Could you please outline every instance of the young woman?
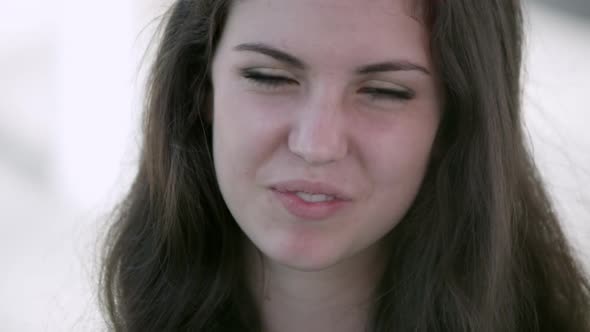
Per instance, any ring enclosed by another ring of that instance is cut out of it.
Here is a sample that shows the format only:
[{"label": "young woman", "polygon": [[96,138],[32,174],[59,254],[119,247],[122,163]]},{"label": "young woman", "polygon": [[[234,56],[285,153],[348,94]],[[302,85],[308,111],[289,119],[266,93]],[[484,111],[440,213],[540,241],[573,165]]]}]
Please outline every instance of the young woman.
[{"label": "young woman", "polygon": [[522,21],[520,3],[515,0],[242,0],[177,0],[170,10],[149,85],[142,156],[137,177],[110,230],[103,269],[103,302],[114,331],[339,331],[590,331],[590,286],[568,245],[524,142],[520,110]]}]

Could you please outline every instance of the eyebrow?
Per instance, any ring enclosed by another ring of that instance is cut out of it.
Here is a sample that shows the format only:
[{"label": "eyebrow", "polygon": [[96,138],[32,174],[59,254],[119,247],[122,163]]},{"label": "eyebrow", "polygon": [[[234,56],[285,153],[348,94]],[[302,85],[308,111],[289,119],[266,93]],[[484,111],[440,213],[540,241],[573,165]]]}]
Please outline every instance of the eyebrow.
[{"label": "eyebrow", "polygon": [[[263,54],[297,69],[304,70],[307,66],[303,61],[292,55],[266,44],[260,43],[244,43],[233,48],[238,51],[249,51]],[[366,65],[358,68],[354,72],[360,75],[363,75],[380,72],[395,71],[417,71],[430,76],[430,71],[423,66],[411,62],[409,61],[401,60],[399,61],[389,61]]]},{"label": "eyebrow", "polygon": [[367,74],[379,72],[394,71],[418,71],[428,75],[430,75],[430,71],[423,66],[407,61],[390,61],[386,62],[378,63],[364,66],[356,70],[356,74]]},{"label": "eyebrow", "polygon": [[307,67],[304,62],[300,60],[294,56],[265,44],[259,43],[248,43],[244,44],[241,44],[233,48],[238,51],[250,51],[260,53],[268,56],[285,63],[295,68],[303,70]]}]

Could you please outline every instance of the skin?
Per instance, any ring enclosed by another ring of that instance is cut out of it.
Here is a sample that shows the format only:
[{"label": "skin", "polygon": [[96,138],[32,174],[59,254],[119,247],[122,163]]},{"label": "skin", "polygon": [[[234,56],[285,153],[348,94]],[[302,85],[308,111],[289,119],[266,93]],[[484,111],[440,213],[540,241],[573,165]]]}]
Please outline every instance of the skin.
[{"label": "skin", "polygon": [[[383,268],[382,238],[398,224],[412,203],[423,179],[440,119],[440,103],[438,83],[430,57],[427,31],[405,0],[249,0],[236,2],[232,8],[214,58],[212,69],[213,95],[213,150],[216,173],[222,194],[234,218],[249,240],[245,245],[252,268],[248,273],[262,312],[266,331],[358,331],[366,322],[370,294]],[[269,187],[277,181],[304,179],[331,183],[351,194],[352,199],[344,209],[324,220],[302,220],[292,215],[276,200]],[[359,74],[358,67],[390,61],[415,64],[425,70],[396,70]],[[300,68],[253,49],[252,44],[272,47],[299,59],[305,66]],[[271,84],[256,79],[262,76],[280,77]],[[376,89],[394,90],[393,98],[390,92],[373,94]]]}]

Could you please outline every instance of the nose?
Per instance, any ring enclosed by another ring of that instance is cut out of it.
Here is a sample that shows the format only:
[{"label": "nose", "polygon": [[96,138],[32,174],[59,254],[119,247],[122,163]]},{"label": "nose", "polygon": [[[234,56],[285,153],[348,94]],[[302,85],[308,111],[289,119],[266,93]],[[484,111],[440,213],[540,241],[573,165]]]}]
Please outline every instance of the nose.
[{"label": "nose", "polygon": [[310,101],[303,111],[299,113],[296,121],[293,126],[288,139],[289,150],[311,164],[323,164],[339,160],[345,157],[347,153],[347,143],[343,107],[338,98],[330,98],[326,96]]}]

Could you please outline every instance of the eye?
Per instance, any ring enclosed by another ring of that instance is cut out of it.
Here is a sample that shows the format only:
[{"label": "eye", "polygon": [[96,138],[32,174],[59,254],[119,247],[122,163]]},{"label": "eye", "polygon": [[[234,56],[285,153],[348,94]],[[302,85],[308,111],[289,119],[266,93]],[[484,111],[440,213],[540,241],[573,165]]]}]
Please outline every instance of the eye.
[{"label": "eye", "polygon": [[371,100],[377,100],[406,101],[411,99],[416,95],[412,90],[398,89],[387,88],[375,87],[366,87],[360,89],[359,92],[366,94],[370,96]]},{"label": "eye", "polygon": [[281,86],[290,85],[298,85],[298,82],[288,77],[272,73],[268,73],[262,70],[254,70],[248,69],[242,71],[242,76],[250,81],[255,84],[267,88],[276,88]]}]

